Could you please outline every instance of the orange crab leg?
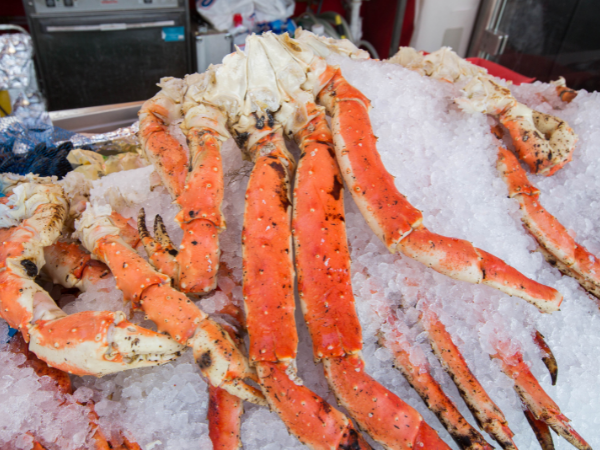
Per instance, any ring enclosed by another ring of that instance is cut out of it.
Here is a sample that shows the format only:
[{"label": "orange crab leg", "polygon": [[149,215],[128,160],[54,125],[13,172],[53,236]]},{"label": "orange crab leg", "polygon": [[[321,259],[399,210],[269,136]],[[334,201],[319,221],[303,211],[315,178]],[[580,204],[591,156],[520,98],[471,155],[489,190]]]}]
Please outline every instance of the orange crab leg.
[{"label": "orange crab leg", "polygon": [[523,360],[523,356],[519,351],[510,356],[505,349],[503,343],[495,345],[497,353],[493,357],[501,361],[501,369],[507,376],[513,380],[515,390],[521,399],[526,408],[531,412],[535,419],[543,421],[553,429],[556,433],[560,435],[577,448],[581,450],[591,450],[591,446],[569,425],[570,420],[562,414],[558,406],[541,387],[536,379],[531,372],[528,365]]},{"label": "orange crab leg", "polygon": [[218,387],[209,386],[209,406],[208,410],[209,436],[215,450],[224,450],[237,449],[242,447],[240,432],[241,424],[241,416],[243,413],[243,402],[237,397]]},{"label": "orange crab leg", "polygon": [[484,283],[509,294],[518,296],[538,307],[543,312],[557,311],[563,296],[555,290],[529,279],[497,258],[475,247],[467,241],[445,237],[429,232],[422,224],[422,213],[407,202],[396,188],[393,178],[385,169],[376,148],[376,139],[372,132],[368,111],[370,104],[366,97],[346,81],[339,70],[330,67],[323,75],[325,87],[319,94],[319,100],[333,117],[332,123],[337,157],[344,179],[365,219],[391,252],[401,251],[407,255],[448,276],[473,283]]},{"label": "orange crab leg", "polygon": [[350,255],[348,250],[344,217],[343,184],[335,158],[333,139],[324,115],[313,103],[306,107],[314,118],[296,134],[302,152],[296,175],[293,224],[296,262],[298,273],[298,288],[306,321],[313,341],[313,352],[316,359],[323,359],[326,377],[340,403],[369,435],[388,448],[400,449],[417,448],[444,449],[448,448],[416,411],[366,373],[360,353],[362,346],[362,334],[355,308],[350,276]]},{"label": "orange crab leg", "polygon": [[[223,180],[222,163],[220,153],[221,145],[225,137],[215,130],[223,128],[218,119],[220,113],[216,112],[217,118],[203,117],[199,120],[192,115],[187,137],[190,153],[189,161],[181,144],[169,134],[167,124],[171,115],[181,114],[181,106],[162,92],[144,104],[140,113],[140,134],[144,151],[153,164],[174,200],[182,208],[175,218],[184,231],[180,251],[174,257],[169,272],[182,292],[193,293],[205,293],[215,289],[219,260],[218,235],[226,226],[221,210],[223,195]],[[152,248],[152,240],[146,236],[145,243],[148,253],[160,258],[160,248]]]},{"label": "orange crab leg", "polygon": [[247,326],[250,337],[250,358],[251,362],[266,361],[277,362],[295,359],[298,340],[294,315],[294,271],[292,259],[290,224],[291,205],[289,188],[290,180],[290,170],[294,165],[285,148],[281,133],[272,133],[257,143],[255,151],[258,155],[262,148],[274,147],[268,154],[257,158],[249,182],[246,195],[244,225],[242,236],[244,265],[243,270],[243,291],[247,320]]},{"label": "orange crab leg", "polygon": [[161,178],[162,182],[173,198],[177,198],[183,192],[187,171],[188,158],[183,147],[168,131],[169,119],[173,114],[173,110],[177,108],[176,103],[170,98],[160,93],[143,104],[139,114],[140,119],[139,130],[139,135],[145,155],[154,166]]},{"label": "orange crab leg", "polygon": [[172,288],[168,277],[156,271],[130,247],[125,244],[119,236],[109,234],[97,240],[94,249],[94,254],[107,264],[115,276],[118,288],[123,291],[124,299],[132,301],[134,306],[143,309],[151,320],[155,322],[159,331],[167,333],[178,342],[193,347],[195,357],[203,373],[214,386],[220,386],[251,401],[262,403],[262,396],[258,390],[244,383],[241,379],[254,376],[247,366],[245,360],[228,334],[182,293]]},{"label": "orange crab leg", "polygon": [[247,316],[247,326],[250,337],[250,359],[256,366],[260,384],[271,408],[277,412],[290,431],[301,441],[313,449],[369,448],[348,419],[307,388],[298,383],[293,365],[298,341],[294,316],[294,273],[292,255],[290,223],[291,219],[290,174],[294,164],[285,147],[281,130],[277,130],[263,136],[248,152],[254,156],[255,164],[247,188],[243,235],[243,290]]},{"label": "orange crab leg", "polygon": [[522,213],[522,220],[525,227],[536,239],[545,258],[554,265],[564,274],[574,277],[582,287],[600,300],[600,261],[571,237],[564,226],[553,216],[545,210],[539,202],[539,190],[530,183],[524,171],[513,154],[503,147],[499,147],[497,166],[503,179],[507,184],[510,197],[514,198],[519,202]]},{"label": "orange crab leg", "polygon": [[411,362],[409,352],[396,342],[392,342],[384,336],[380,335],[379,343],[393,352],[394,356],[394,366],[400,371],[426,404],[429,409],[434,412],[440,421],[448,431],[461,449],[477,450],[492,450],[491,446],[486,442],[479,432],[469,424],[458,410],[454,403],[444,392],[431,374],[428,366],[424,364],[416,365]]},{"label": "orange crab leg", "polygon": [[434,353],[444,368],[456,385],[462,397],[481,427],[489,434],[505,449],[516,450],[516,446],[512,440],[514,434],[509,428],[506,420],[502,412],[489,397],[479,382],[471,372],[464,358],[454,343],[449,333],[433,311],[429,310],[421,318],[421,322],[428,333],[430,342]]}]

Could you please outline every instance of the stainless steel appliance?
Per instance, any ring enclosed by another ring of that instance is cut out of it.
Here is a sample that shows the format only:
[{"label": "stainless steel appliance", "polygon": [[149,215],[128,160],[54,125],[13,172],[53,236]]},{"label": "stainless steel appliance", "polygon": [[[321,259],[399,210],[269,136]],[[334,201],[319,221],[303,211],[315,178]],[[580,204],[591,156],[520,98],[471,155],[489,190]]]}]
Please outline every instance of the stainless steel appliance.
[{"label": "stainless steel appliance", "polygon": [[143,100],[150,97],[159,90],[155,84],[164,76],[182,76],[192,71],[192,35],[190,31],[189,7],[187,0],[23,0],[34,44],[41,87],[47,99],[49,110],[60,110]]}]

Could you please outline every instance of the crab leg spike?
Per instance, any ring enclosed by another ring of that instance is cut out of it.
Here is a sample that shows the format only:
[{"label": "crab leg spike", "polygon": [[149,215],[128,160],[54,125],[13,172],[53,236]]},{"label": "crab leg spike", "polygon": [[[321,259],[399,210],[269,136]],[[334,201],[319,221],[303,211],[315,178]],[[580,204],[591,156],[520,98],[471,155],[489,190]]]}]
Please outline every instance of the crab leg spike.
[{"label": "crab leg spike", "polygon": [[544,421],[536,419],[532,412],[526,407],[523,412],[535,435],[542,449],[543,450],[555,450],[552,435],[548,426]]},{"label": "crab leg spike", "polygon": [[534,341],[543,353],[542,360],[549,371],[551,376],[552,384],[554,386],[557,380],[558,368],[557,362],[550,348],[545,341],[544,336],[538,331],[536,331],[533,337]]},{"label": "crab leg spike", "polygon": [[411,362],[409,352],[405,350],[397,343],[389,341],[384,335],[380,334],[379,341],[382,346],[392,351],[394,355],[394,367],[400,371],[426,404],[429,409],[435,414],[461,449],[478,450],[492,450],[492,447],[485,440],[478,431],[473,428],[465,419],[431,374],[428,365],[416,365]]},{"label": "crab leg spike", "polygon": [[516,450],[516,446],[512,440],[514,433],[510,430],[503,414],[490,398],[468,367],[467,363],[444,326],[430,309],[421,318],[421,322],[428,333],[429,339],[434,353],[444,368],[456,385],[463,399],[473,414],[479,425],[499,443],[503,449]]},{"label": "crab leg spike", "polygon": [[558,406],[541,387],[536,379],[531,372],[527,364],[523,360],[522,355],[518,352],[511,356],[504,352],[502,344],[496,345],[496,353],[493,357],[499,359],[501,363],[501,368],[504,373],[513,380],[515,390],[526,407],[536,419],[543,421],[551,427],[554,431],[580,450],[591,450],[591,446],[571,427],[569,419],[562,414]]},{"label": "crab leg spike", "polygon": [[333,118],[332,123],[337,158],[343,177],[366,221],[391,252],[401,251],[405,254],[448,276],[473,283],[485,283],[508,294],[521,297],[545,312],[557,311],[563,297],[555,290],[529,279],[499,259],[463,240],[444,237],[430,232],[422,224],[422,213],[412,206],[396,188],[393,177],[386,171],[376,147],[376,138],[372,133],[368,111],[370,104],[366,97],[346,81],[339,70],[330,68],[321,76],[325,80],[329,80],[321,91],[318,98]]},{"label": "crab leg spike", "polygon": [[82,219],[78,224],[78,233],[85,247],[101,260],[108,265],[115,277],[119,289],[123,291],[124,299],[132,301],[134,307],[142,308],[150,318],[157,324],[158,330],[166,332],[181,344],[192,347],[195,358],[202,372],[214,386],[222,387],[234,395],[259,404],[265,404],[260,392],[242,380],[252,372],[242,354],[226,331],[213,321],[183,294],[171,287],[169,277],[154,270],[151,265],[142,258],[119,237],[119,230],[112,224],[110,207],[94,207],[90,205],[83,214]]},{"label": "crab leg spike", "polygon": [[295,179],[293,228],[299,291],[304,314],[312,339],[315,359],[323,360],[326,377],[339,402],[371,437],[390,449],[424,448],[443,449],[448,448],[439,437],[424,421],[420,414],[367,374],[360,353],[362,346],[362,334],[355,308],[350,276],[350,258],[346,236],[343,199],[343,185],[333,147],[333,139],[321,108],[309,102],[306,107],[311,120],[295,134],[302,152]]}]

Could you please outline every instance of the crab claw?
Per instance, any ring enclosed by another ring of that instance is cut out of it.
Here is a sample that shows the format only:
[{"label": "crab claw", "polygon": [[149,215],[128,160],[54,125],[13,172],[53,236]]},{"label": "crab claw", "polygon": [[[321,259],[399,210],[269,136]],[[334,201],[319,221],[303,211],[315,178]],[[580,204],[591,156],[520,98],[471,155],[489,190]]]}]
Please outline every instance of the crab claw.
[{"label": "crab claw", "polygon": [[165,363],[179,357],[184,347],[169,337],[138,326],[126,320],[123,312],[103,312],[85,311],[56,319],[39,321],[29,330],[30,342],[30,349],[51,366],[76,375],[91,375],[100,376],[133,368],[153,366]]},{"label": "crab claw", "polygon": [[196,334],[188,342],[194,353],[194,357],[203,373],[213,386],[217,386],[238,397],[256,404],[267,406],[266,401],[261,391],[245,382],[243,378],[249,378],[257,381],[256,375],[249,366],[246,359],[237,347],[230,335],[218,324],[210,320],[205,320],[199,324]]},{"label": "crab claw", "polygon": [[153,238],[148,231],[146,224],[146,220],[145,209],[140,209],[137,221],[138,229],[141,241],[152,265],[160,272],[164,273],[170,277],[178,284],[178,265],[176,259],[178,252],[167,234],[165,225],[160,215],[155,216],[154,229],[155,238]]}]

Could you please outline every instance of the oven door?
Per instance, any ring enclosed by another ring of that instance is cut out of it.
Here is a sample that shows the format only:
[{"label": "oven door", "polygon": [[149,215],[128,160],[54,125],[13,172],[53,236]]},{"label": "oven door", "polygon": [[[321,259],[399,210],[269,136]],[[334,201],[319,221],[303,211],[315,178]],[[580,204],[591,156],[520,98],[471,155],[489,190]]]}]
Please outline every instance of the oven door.
[{"label": "oven door", "polygon": [[169,76],[182,77],[191,70],[191,57],[190,36],[185,11],[172,11],[132,12],[114,14],[44,18],[35,18],[30,22],[35,29],[34,36],[37,60],[43,90],[48,102],[49,110],[61,110],[142,100],[149,98],[158,91],[156,84],[162,77]]}]

